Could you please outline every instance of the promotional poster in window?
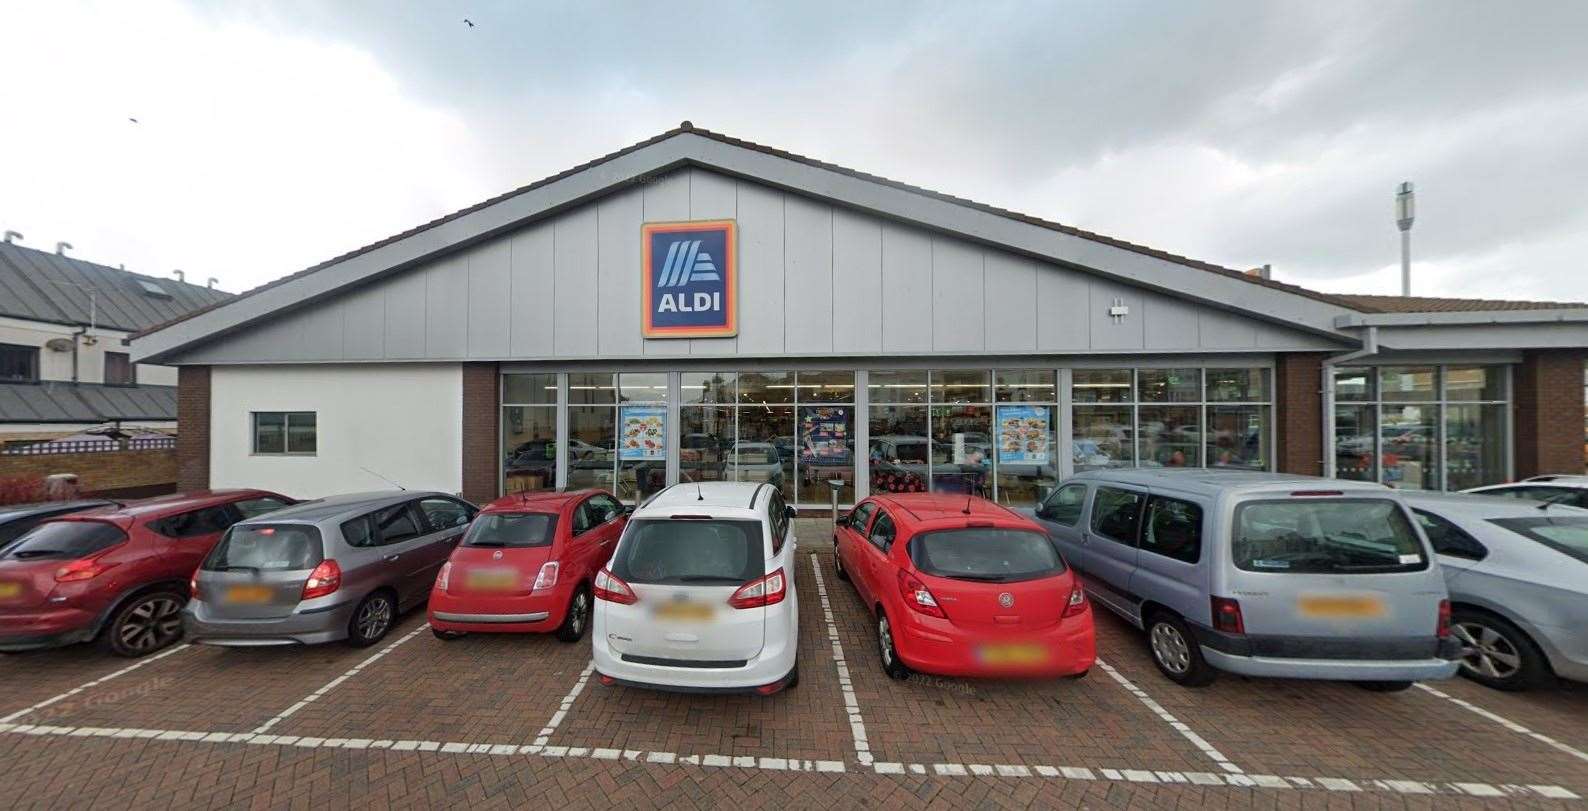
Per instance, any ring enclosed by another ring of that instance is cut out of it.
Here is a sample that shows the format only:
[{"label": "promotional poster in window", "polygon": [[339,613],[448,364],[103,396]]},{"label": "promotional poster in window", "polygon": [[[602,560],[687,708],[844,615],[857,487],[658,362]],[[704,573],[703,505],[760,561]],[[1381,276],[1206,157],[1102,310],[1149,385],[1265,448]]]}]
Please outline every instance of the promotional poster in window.
[{"label": "promotional poster in window", "polygon": [[998,407],[998,460],[1000,464],[1025,464],[1044,465],[1049,463],[1050,414],[1047,406],[1012,405]]},{"label": "promotional poster in window", "polygon": [[807,407],[801,409],[800,425],[801,449],[801,462],[807,464],[847,464],[851,458],[850,435],[850,409],[837,407]]},{"label": "promotional poster in window", "polygon": [[662,460],[666,458],[665,433],[666,408],[662,406],[623,406],[621,410],[619,459],[623,461],[642,460]]}]

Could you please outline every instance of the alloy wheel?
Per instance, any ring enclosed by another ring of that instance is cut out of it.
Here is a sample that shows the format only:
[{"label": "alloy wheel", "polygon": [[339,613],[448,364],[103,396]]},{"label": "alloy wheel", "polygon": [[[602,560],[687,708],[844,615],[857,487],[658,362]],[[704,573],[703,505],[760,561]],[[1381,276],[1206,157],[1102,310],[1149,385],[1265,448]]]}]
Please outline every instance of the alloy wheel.
[{"label": "alloy wheel", "polygon": [[1177,675],[1186,673],[1190,666],[1190,650],[1184,638],[1174,626],[1164,621],[1153,625],[1150,636],[1153,653],[1163,667]]},{"label": "alloy wheel", "polygon": [[128,612],[117,630],[119,641],[123,647],[136,653],[147,653],[170,644],[181,635],[180,600],[166,596],[157,596],[138,603]]},{"label": "alloy wheel", "polygon": [[1461,644],[1460,658],[1462,669],[1494,679],[1508,679],[1516,675],[1522,667],[1522,656],[1516,645],[1508,638],[1493,627],[1475,622],[1461,622],[1452,627],[1452,632]]},{"label": "alloy wheel", "polygon": [[375,639],[381,636],[389,625],[392,618],[392,604],[386,597],[375,597],[365,602],[359,611],[356,621],[356,626],[361,636],[366,639]]},{"label": "alloy wheel", "polygon": [[879,640],[881,655],[886,666],[892,666],[894,662],[894,649],[890,625],[887,617],[883,616],[879,621]]},{"label": "alloy wheel", "polygon": [[586,626],[590,610],[590,599],[582,589],[574,597],[572,625],[571,629],[575,637],[582,635]]}]

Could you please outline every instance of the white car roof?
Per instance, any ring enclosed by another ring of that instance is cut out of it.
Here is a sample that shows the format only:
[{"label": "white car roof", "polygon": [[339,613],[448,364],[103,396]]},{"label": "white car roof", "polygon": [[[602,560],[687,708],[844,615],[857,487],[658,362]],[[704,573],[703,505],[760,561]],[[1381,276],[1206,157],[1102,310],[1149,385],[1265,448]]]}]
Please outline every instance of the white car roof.
[{"label": "white car roof", "polygon": [[1571,506],[1502,496],[1488,496],[1469,492],[1457,493],[1446,493],[1434,491],[1402,491],[1403,500],[1411,507],[1433,510],[1442,515],[1459,515],[1479,520],[1494,518],[1521,517],[1535,517],[1543,515],[1572,514],[1588,515],[1588,510]]},{"label": "white car roof", "polygon": [[776,489],[765,483],[739,482],[716,482],[688,483],[670,485],[634,512],[634,518],[666,518],[682,514],[730,518],[760,518],[761,514],[754,507]]}]

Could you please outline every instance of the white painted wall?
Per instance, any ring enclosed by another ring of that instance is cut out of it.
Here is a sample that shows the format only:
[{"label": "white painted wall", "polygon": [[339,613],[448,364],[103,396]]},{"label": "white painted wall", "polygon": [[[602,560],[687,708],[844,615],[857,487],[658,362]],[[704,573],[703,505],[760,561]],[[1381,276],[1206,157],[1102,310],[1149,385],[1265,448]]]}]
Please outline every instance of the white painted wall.
[{"label": "white painted wall", "polygon": [[[72,351],[57,352],[44,347],[53,338],[70,339],[77,327],[0,316],[0,343],[39,347],[40,379],[46,381],[70,381],[72,376]],[[93,344],[84,341],[78,346],[79,382],[104,383],[104,353],[108,351],[128,353],[132,350],[121,342],[129,333],[113,330],[95,329]],[[178,374],[176,367],[144,364],[137,364],[137,382],[146,385],[176,386]]]},{"label": "white painted wall", "polygon": [[[386,483],[359,468],[364,466],[410,489],[428,489],[454,493],[461,491],[462,378],[459,364],[392,364],[213,367],[211,385],[211,482],[213,487],[261,487],[302,499],[339,493],[389,489]],[[315,456],[253,456],[250,413],[258,411],[316,411],[318,452]]]}]

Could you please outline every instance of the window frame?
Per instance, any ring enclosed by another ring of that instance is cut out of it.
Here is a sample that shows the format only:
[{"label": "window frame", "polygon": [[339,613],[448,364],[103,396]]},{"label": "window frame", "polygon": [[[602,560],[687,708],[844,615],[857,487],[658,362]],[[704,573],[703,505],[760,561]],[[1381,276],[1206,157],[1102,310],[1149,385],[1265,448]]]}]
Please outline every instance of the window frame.
[{"label": "window frame", "polygon": [[[1427,538],[1435,555],[1443,555],[1479,563],[1489,555],[1489,548],[1454,521],[1423,508],[1411,507],[1414,517],[1418,519],[1419,527]],[[1437,525],[1443,532],[1454,536],[1458,545],[1470,547],[1459,551],[1447,551],[1441,548],[1442,537],[1438,541],[1422,523],[1426,519]]]},{"label": "window frame", "polygon": [[[1132,548],[1139,548],[1145,507],[1150,494],[1144,491],[1131,488],[1106,485],[1098,485],[1090,495],[1090,506],[1087,525],[1088,530],[1098,538]],[[1105,490],[1134,495],[1138,500],[1135,509],[1133,538],[1127,540],[1118,538],[1101,530],[1098,525],[1097,505]]]},{"label": "window frame", "polygon": [[[1039,506],[1037,517],[1066,527],[1075,528],[1079,526],[1087,511],[1087,503],[1090,496],[1090,486],[1084,482],[1071,482],[1056,488]],[[1072,488],[1079,488],[1082,492],[1078,505],[1078,511],[1072,520],[1067,522],[1053,516],[1050,511],[1049,502],[1056,500],[1061,493]]]},{"label": "window frame", "polygon": [[[110,386],[134,386],[138,385],[137,364],[132,362],[130,353],[105,351],[104,355],[103,374],[103,384]],[[119,363],[124,364],[122,379],[111,380],[112,358],[118,359]]]},{"label": "window frame", "polygon": [[[463,500],[443,495],[431,495],[412,501],[415,510],[423,519],[422,529],[428,530],[425,534],[432,534],[462,528],[466,529],[478,510]],[[462,509],[467,518],[461,526],[445,527],[436,526],[431,520],[423,505],[427,501],[445,501],[456,505]]]},{"label": "window frame", "polygon": [[[1138,522],[1138,537],[1137,548],[1161,558],[1193,566],[1201,564],[1202,559],[1207,518],[1207,510],[1201,503],[1188,499],[1149,493],[1141,509],[1141,516]],[[1196,511],[1196,533],[1193,557],[1188,558],[1181,555],[1169,554],[1155,547],[1148,545],[1147,540],[1154,508],[1158,505],[1167,502],[1187,505]]]},{"label": "window frame", "polygon": [[[886,509],[879,506],[876,515],[872,521],[870,531],[865,535],[870,544],[885,555],[889,553],[897,538],[897,525]],[[887,518],[891,534],[885,544],[878,543],[875,533],[880,527],[883,517]]]},{"label": "window frame", "polygon": [[41,381],[41,353],[39,347],[27,345],[6,343],[0,343],[0,352],[14,351],[26,354],[30,371],[27,377],[14,377],[8,376],[0,377],[0,382],[13,383],[36,383]]},{"label": "window frame", "polygon": [[[241,516],[241,520],[247,520],[293,505],[293,501],[284,497],[269,495],[260,495],[232,502],[233,509]],[[267,510],[249,515],[240,505],[266,501],[278,503],[280,505]]]},{"label": "window frame", "polygon": [[[374,510],[364,516],[370,523],[375,543],[372,548],[377,548],[397,545],[410,542],[428,535],[428,520],[419,508],[416,501],[410,500]],[[379,516],[397,510],[407,511],[410,521],[415,525],[416,533],[414,536],[387,540]]]},{"label": "window frame", "polygon": [[[310,410],[296,411],[251,411],[249,423],[251,455],[267,457],[316,457],[318,453],[318,412]],[[260,451],[259,446],[259,417],[264,416],[282,416],[282,451]],[[308,415],[314,418],[315,449],[311,451],[295,451],[291,449],[292,419],[294,415],[301,416]]]}]

